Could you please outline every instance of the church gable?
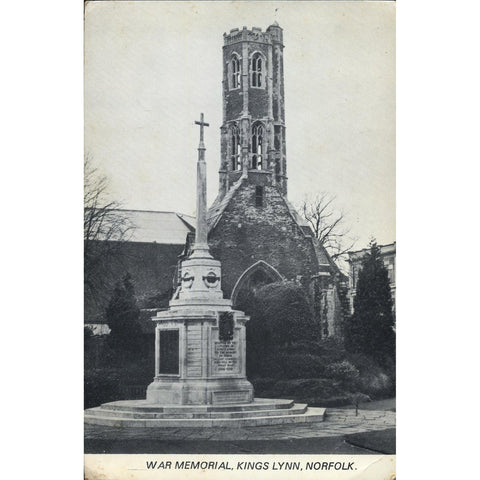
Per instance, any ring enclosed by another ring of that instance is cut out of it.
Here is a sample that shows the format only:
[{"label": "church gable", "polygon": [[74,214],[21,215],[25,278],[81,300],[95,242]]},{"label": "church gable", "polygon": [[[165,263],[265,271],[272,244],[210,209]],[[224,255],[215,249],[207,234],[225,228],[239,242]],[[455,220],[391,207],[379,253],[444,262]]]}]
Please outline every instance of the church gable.
[{"label": "church gable", "polygon": [[285,200],[277,188],[267,185],[261,186],[244,182],[240,185],[235,185],[235,190],[209,234],[209,242],[213,256],[223,262],[223,277],[222,284],[225,294],[230,295],[235,284],[243,272],[258,261],[264,261],[280,272],[285,279],[296,279],[300,277],[305,280],[316,274],[319,268],[315,250],[311,237],[307,236],[292,214]]}]

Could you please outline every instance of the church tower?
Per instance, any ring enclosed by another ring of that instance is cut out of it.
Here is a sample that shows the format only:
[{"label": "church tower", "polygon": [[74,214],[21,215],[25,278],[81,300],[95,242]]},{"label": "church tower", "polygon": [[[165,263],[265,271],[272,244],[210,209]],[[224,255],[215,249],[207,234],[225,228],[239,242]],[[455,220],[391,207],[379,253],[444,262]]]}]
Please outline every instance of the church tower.
[{"label": "church tower", "polygon": [[223,197],[242,176],[251,184],[261,188],[265,186],[276,186],[284,196],[287,192],[284,93],[283,54],[283,30],[276,22],[264,32],[259,28],[232,29],[229,34],[224,34],[223,59],[223,123],[221,127],[221,155],[219,196]]},{"label": "church tower", "polygon": [[[324,336],[334,335],[339,332],[341,316],[338,283],[341,273],[324,248],[315,237],[311,229],[287,198],[287,176],[285,130],[283,39],[283,29],[275,22],[264,31],[259,28],[234,29],[224,35],[222,96],[223,100],[223,121],[221,127],[221,153],[218,195],[207,212],[208,244],[213,257],[222,262],[222,291],[237,309],[250,314],[251,300],[260,286],[270,283],[289,281],[303,286],[315,306],[315,316]],[[189,253],[193,246],[190,238],[186,244],[185,254]]]}]

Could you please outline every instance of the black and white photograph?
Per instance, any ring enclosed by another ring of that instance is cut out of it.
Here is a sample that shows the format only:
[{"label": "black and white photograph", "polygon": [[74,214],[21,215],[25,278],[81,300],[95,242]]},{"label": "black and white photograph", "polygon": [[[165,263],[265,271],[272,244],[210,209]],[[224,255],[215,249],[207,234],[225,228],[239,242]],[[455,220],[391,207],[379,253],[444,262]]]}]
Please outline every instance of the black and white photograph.
[{"label": "black and white photograph", "polygon": [[118,479],[173,478],[191,474],[193,478],[241,478],[252,473],[268,478],[395,478],[396,430],[396,305],[395,54],[395,1],[101,1],[86,2],[84,20],[84,440],[86,478]]}]

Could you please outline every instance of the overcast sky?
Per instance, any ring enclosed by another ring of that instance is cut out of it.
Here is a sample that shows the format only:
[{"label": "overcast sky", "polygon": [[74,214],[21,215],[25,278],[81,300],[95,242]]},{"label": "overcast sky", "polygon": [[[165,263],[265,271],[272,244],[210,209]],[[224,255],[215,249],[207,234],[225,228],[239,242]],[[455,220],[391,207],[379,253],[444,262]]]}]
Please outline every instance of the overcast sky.
[{"label": "overcast sky", "polygon": [[225,2],[175,2],[93,2],[87,5],[85,33],[85,150],[102,173],[109,178],[111,196],[122,201],[124,208],[194,213],[197,148],[199,133],[194,123],[202,111],[210,125],[205,131],[206,154],[208,169],[208,204],[212,203],[217,193],[222,113],[221,81],[223,33],[242,26],[266,28],[276,20],[284,30],[284,50],[288,196],[293,204],[299,204],[304,196],[326,191],[336,196],[337,209],[346,211],[353,235],[359,238],[357,247],[364,247],[372,235],[382,244],[395,241],[395,2]]}]

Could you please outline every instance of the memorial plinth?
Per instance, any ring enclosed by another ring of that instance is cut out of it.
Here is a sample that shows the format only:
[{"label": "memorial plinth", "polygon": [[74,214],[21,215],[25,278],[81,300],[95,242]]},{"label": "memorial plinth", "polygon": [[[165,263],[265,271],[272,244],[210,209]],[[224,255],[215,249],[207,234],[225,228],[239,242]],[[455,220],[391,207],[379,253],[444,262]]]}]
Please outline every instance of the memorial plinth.
[{"label": "memorial plinth", "polygon": [[152,319],[156,324],[156,353],[155,378],[147,390],[147,401],[153,403],[187,405],[234,404],[253,402],[253,388],[246,378],[245,361],[246,344],[245,339],[245,325],[249,318],[243,312],[231,309],[231,301],[223,298],[221,287],[221,268],[219,262],[211,258],[194,257],[195,253],[181,264],[180,285],[175,296],[171,301],[168,311],[160,312]]}]

